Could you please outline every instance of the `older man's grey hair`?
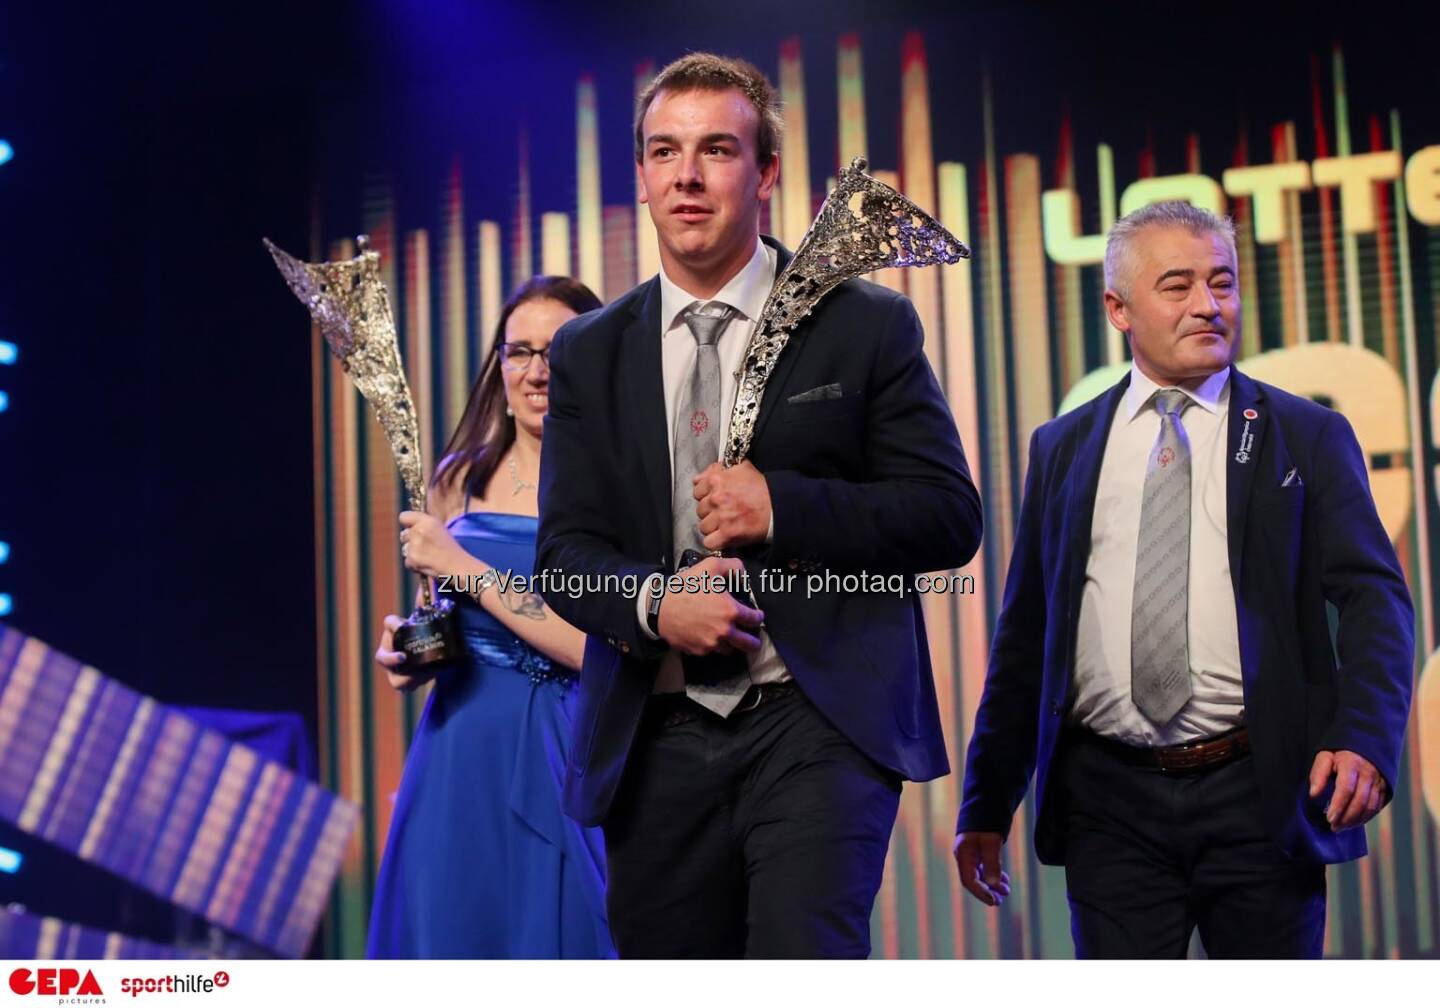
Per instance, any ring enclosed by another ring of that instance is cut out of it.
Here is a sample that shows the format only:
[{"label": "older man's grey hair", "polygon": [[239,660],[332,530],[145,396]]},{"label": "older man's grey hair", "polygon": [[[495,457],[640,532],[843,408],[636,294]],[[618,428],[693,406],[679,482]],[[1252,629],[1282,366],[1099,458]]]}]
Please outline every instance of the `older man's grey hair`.
[{"label": "older man's grey hair", "polygon": [[1134,237],[1147,227],[1176,227],[1185,229],[1195,236],[1220,235],[1235,257],[1236,253],[1234,223],[1230,218],[1178,199],[1154,203],[1134,211],[1117,220],[1109,231],[1104,261],[1104,276],[1106,287],[1115,291],[1126,301],[1130,296],[1134,270]]}]

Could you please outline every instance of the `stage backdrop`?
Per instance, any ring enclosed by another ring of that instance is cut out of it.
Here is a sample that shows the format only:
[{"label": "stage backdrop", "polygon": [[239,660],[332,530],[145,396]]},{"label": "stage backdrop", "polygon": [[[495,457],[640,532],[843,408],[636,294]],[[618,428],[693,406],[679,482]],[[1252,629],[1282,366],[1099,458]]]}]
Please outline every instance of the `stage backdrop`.
[{"label": "stage backdrop", "polygon": [[[1023,50],[986,60],[967,42],[968,62],[953,58],[963,26],[935,24],[724,45],[774,74],[788,110],[782,177],[763,227],[794,248],[838,166],[865,153],[876,175],[901,189],[974,247],[973,261],[936,270],[878,273],[873,279],[910,295],[927,330],[927,352],[946,392],[986,505],[987,531],[970,595],[926,595],[926,614],[953,775],[905,790],[874,922],[875,954],[892,957],[1064,957],[1072,954],[1062,872],[1039,866],[1029,851],[1032,801],[1019,810],[1008,851],[1018,896],[991,913],[960,892],[950,854],[966,746],[984,676],[1032,428],[1112,384],[1128,365],[1123,339],[1105,324],[1100,298],[1103,233],[1116,216],[1159,198],[1181,197],[1236,217],[1245,319],[1240,364],[1251,375],[1329,404],[1349,417],[1366,452],[1375,500],[1404,564],[1417,605],[1418,700],[1394,801],[1368,828],[1372,856],[1331,870],[1327,954],[1365,957],[1434,956],[1440,948],[1440,878],[1435,823],[1440,811],[1440,681],[1434,591],[1440,413],[1435,371],[1440,281],[1440,131],[1416,132],[1401,113],[1419,95],[1372,80],[1366,105],[1348,101],[1345,48],[1275,42],[1272,76],[1290,84],[1237,110],[1230,91],[1208,112],[1204,93],[1168,113],[1156,82],[1138,107],[1114,81],[1090,99],[1059,71],[1026,66]],[[420,90],[382,110],[339,109],[326,135],[311,254],[351,255],[350,234],[367,232],[382,256],[426,439],[427,464],[453,428],[507,292],[535,272],[575,274],[609,301],[658,269],[653,229],[635,198],[628,122],[634,95],[658,64],[702,42],[683,39],[621,65],[569,60],[569,72]],[[382,435],[316,339],[313,383],[322,782],[366,810],[329,916],[329,954],[360,955],[373,881],[408,740],[424,698],[390,691],[371,661],[381,616],[410,608],[395,541],[400,493]]]}]

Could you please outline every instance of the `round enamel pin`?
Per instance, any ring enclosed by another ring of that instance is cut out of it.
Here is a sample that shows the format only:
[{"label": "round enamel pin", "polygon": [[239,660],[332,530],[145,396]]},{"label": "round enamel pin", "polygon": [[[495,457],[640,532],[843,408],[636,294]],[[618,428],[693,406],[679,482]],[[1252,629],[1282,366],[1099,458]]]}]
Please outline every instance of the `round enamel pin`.
[{"label": "round enamel pin", "polygon": [[1258,418],[1258,412],[1252,408],[1248,408],[1243,411],[1244,418],[1248,420],[1254,420]]}]

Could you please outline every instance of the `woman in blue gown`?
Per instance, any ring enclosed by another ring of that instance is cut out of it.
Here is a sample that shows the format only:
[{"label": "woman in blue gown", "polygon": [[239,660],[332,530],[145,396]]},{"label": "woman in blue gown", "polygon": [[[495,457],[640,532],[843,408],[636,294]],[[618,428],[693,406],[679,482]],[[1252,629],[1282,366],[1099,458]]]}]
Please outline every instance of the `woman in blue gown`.
[{"label": "woman in blue gown", "polygon": [[[559,324],[601,304],[586,287],[566,277],[538,277],[519,289],[502,311],[495,342],[433,481],[427,513],[402,513],[402,548],[407,567],[431,577],[453,575],[470,592],[455,597],[467,652],[464,664],[438,672],[406,761],[377,882],[367,952],[371,958],[593,958],[614,956],[605,920],[603,851],[599,829],[584,829],[562,814],[560,798],[574,696],[573,679],[583,654],[584,635],[558,618],[535,592],[505,591],[500,572],[528,578],[533,568],[538,509],[536,490],[548,377],[548,347]],[[415,689],[422,680],[404,674],[391,637],[401,618],[388,615],[376,657],[397,689]]]}]

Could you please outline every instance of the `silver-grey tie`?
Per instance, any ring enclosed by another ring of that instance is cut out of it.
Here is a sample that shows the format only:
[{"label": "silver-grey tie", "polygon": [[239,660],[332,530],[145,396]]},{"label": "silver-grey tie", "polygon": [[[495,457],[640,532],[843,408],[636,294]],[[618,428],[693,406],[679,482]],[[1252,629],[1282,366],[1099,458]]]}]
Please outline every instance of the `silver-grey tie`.
[{"label": "silver-grey tie", "polygon": [[1160,419],[1160,431],[1150,454],[1145,477],[1137,547],[1132,614],[1132,700],[1143,715],[1158,726],[1168,723],[1192,695],[1188,655],[1188,573],[1191,501],[1191,451],[1180,414],[1193,402],[1182,390],[1172,388],[1159,391],[1152,398]]},{"label": "silver-grey tie", "polygon": [[[719,459],[721,411],[720,374],[718,339],[736,312],[734,308],[713,301],[695,311],[687,311],[683,317],[697,343],[695,365],[681,395],[676,416],[672,512],[676,563],[688,548],[705,553],[693,491],[693,478]],[[683,656],[687,697],[726,718],[740,702],[751,684],[744,654],[735,655]]]}]

